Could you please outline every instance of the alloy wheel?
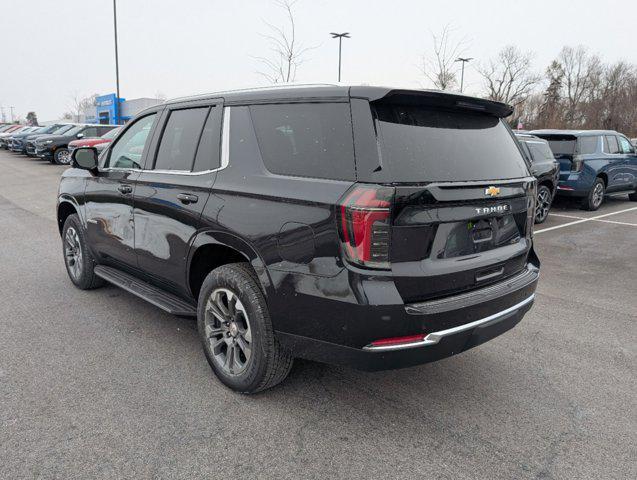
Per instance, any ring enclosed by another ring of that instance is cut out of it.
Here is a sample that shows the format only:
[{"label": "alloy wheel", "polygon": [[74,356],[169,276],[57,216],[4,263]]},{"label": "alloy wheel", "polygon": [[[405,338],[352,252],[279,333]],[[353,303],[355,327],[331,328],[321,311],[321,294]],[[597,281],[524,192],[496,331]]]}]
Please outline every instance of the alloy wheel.
[{"label": "alloy wheel", "polygon": [[65,259],[69,272],[75,281],[80,278],[82,271],[82,255],[81,246],[78,234],[74,227],[69,227],[66,232],[65,237]]},{"label": "alloy wheel", "polygon": [[252,355],[252,335],[249,318],[244,306],[236,294],[227,288],[216,288],[210,295],[206,304],[204,321],[206,340],[215,363],[226,375],[235,376],[244,372],[248,365]]},{"label": "alloy wheel", "polygon": [[70,164],[71,160],[71,156],[69,151],[65,149],[62,150],[57,153],[57,159],[59,163],[63,165],[67,165]]},{"label": "alloy wheel", "polygon": [[542,188],[538,193],[536,206],[535,217],[535,222],[540,223],[545,220],[548,215],[550,208],[551,202],[550,193],[547,188]]},{"label": "alloy wheel", "polygon": [[604,192],[604,188],[603,184],[598,182],[599,183],[596,183],[594,188],[592,202],[593,204],[596,208],[600,206],[603,200]]}]

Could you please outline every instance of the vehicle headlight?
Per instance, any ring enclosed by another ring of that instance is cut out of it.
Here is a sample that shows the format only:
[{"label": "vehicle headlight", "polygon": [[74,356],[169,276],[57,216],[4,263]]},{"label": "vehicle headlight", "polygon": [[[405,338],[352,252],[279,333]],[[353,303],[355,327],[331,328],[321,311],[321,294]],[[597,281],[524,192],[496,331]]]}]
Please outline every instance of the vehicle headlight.
[{"label": "vehicle headlight", "polygon": [[43,143],[46,145],[52,144],[54,142],[51,140],[47,140]]}]

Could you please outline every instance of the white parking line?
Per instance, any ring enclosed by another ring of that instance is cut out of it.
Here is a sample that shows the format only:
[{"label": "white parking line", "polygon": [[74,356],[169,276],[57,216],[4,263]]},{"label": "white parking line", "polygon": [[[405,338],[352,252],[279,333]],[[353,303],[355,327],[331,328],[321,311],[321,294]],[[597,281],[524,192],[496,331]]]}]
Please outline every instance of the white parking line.
[{"label": "white parking line", "polygon": [[554,216],[559,216],[567,218],[578,218],[578,220],[560,225],[554,226],[539,230],[535,230],[534,233],[537,234],[544,232],[550,231],[573,225],[582,223],[590,221],[602,221],[608,223],[623,224],[633,226],[637,226],[637,225],[623,222],[604,221],[599,219],[614,215],[636,210],[637,210],[637,207],[631,207],[633,208],[626,209],[619,211],[609,213],[588,218],[578,217],[573,217],[565,215],[557,214],[548,214]]}]

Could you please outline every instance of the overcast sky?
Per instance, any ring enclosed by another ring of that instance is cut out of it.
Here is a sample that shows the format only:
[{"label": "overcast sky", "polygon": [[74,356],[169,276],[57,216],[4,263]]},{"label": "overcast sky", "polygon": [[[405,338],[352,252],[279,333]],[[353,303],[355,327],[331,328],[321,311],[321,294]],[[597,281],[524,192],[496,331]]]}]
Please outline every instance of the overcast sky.
[{"label": "overcast sky", "polygon": [[[608,62],[623,60],[636,63],[637,0],[561,0],[526,2],[507,0],[450,0],[437,2],[421,0],[299,0],[296,5],[298,37],[304,46],[313,47],[298,72],[297,82],[335,81],[337,77],[337,41],[328,37],[331,31],[350,31],[352,38],[343,42],[343,82],[420,87],[429,86],[420,69],[423,53],[432,51],[432,32],[438,32],[446,24],[452,24],[454,39],[466,41],[465,55],[484,62],[509,43],[535,52],[535,67],[541,72],[564,45],[584,44]],[[254,56],[268,56],[268,45],[260,34],[267,33],[266,20],[277,25],[285,23],[284,13],[269,0],[118,0],[121,95],[127,98],[154,97],[158,92],[170,97],[265,84],[264,79],[258,73],[260,66]],[[7,2],[0,17],[3,59],[0,69],[0,103],[8,114],[10,105],[23,119],[28,111],[35,110],[40,120],[57,119],[69,108],[73,94],[111,93],[115,91],[112,0],[26,0]],[[466,92],[480,92],[480,78],[471,65],[466,72]]]}]

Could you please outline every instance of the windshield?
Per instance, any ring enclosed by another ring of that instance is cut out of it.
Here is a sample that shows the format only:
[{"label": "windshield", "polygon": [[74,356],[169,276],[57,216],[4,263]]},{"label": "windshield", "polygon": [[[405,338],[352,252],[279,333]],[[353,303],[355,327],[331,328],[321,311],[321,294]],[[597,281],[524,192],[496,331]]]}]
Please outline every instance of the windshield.
[{"label": "windshield", "polygon": [[82,126],[75,126],[70,129],[64,132],[64,135],[67,136],[71,136],[75,135],[80,132],[83,128]]},{"label": "windshield", "polygon": [[120,130],[120,128],[115,128],[105,133],[107,134],[102,135],[101,138],[106,139],[113,139],[117,134]]},{"label": "windshield", "polygon": [[411,105],[381,103],[372,106],[380,128],[382,162],[390,168],[392,180],[398,182],[488,180],[526,177],[528,173],[527,167],[514,138],[500,119],[493,116],[466,111],[444,110]]},{"label": "windshield", "polygon": [[64,125],[60,127],[52,132],[50,133],[57,135],[62,134],[73,128],[73,125]]}]

